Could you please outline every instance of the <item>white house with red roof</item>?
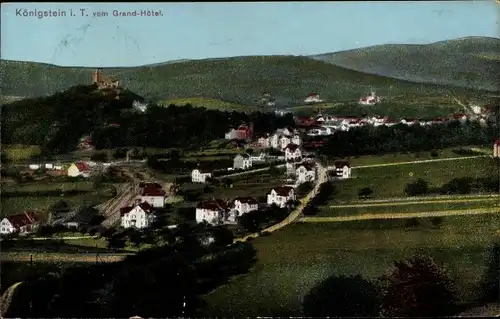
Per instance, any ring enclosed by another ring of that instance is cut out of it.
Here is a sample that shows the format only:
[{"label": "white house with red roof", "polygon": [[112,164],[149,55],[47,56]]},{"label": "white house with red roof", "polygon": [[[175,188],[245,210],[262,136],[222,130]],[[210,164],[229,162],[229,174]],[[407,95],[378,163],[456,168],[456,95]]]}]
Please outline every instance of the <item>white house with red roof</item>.
[{"label": "white house with red roof", "polygon": [[149,227],[154,220],[153,208],[148,202],[144,202],[137,205],[133,206],[124,207],[120,209],[121,219],[121,226],[125,228],[129,228],[133,227],[141,229],[144,228]]},{"label": "white house with red roof", "polygon": [[37,214],[34,212],[26,212],[10,216],[3,218],[0,224],[0,234],[4,235],[19,232],[17,233],[23,234],[27,234],[36,230],[40,223]]},{"label": "white house with red roof", "polygon": [[223,224],[229,216],[230,207],[228,206],[226,202],[220,199],[213,199],[199,202],[196,207],[196,221],[199,223],[206,222],[210,224],[217,225]]},{"label": "white house with red roof", "polygon": [[159,208],[163,208],[165,203],[165,198],[166,192],[162,189],[161,185],[158,185],[157,183],[147,184],[142,189],[142,191],[140,197],[141,202],[145,202],[152,206],[152,207]]},{"label": "white house with red roof", "polygon": [[319,103],[324,101],[322,99],[321,101],[319,94],[317,93],[309,93],[307,97],[305,98],[304,103],[308,104],[315,103]]},{"label": "white house with red roof", "polygon": [[284,208],[287,204],[288,202],[297,200],[296,199],[296,197],[295,192],[293,188],[288,186],[283,186],[272,189],[271,191],[267,196],[267,203],[268,205],[272,205],[274,204],[281,208]]},{"label": "white house with red roof", "polygon": [[493,158],[500,158],[500,139],[498,139],[494,142],[493,147]]},{"label": "white house with red roof", "polygon": [[89,177],[91,172],[90,168],[88,164],[84,162],[76,162],[72,164],[71,164],[67,171],[67,175],[70,177],[79,177],[77,176]]},{"label": "white house with red roof", "polygon": [[302,157],[301,151],[298,145],[290,143],[290,144],[287,145],[285,149],[285,161],[293,161],[293,162],[301,160],[301,156]]}]

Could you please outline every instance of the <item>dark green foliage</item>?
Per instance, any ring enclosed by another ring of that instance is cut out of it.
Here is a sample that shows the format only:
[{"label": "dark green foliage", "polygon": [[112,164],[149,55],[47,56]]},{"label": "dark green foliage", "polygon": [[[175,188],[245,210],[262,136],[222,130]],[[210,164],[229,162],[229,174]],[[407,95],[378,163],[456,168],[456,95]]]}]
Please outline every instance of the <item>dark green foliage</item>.
[{"label": "dark green foliage", "polygon": [[373,190],[372,189],[368,187],[363,187],[365,188],[361,188],[358,192],[358,197],[363,198],[369,198],[369,197],[373,192]]},{"label": "dark green foliage", "polygon": [[497,138],[498,130],[496,125],[491,125],[487,127],[483,127],[476,122],[466,124],[450,123],[441,125],[425,126],[413,125],[415,126],[408,126],[401,124],[390,127],[381,126],[379,127],[372,127],[368,126],[339,132],[332,136],[328,137],[324,147],[319,148],[319,153],[333,157],[341,157],[367,155],[377,155],[383,153],[410,152],[421,152],[463,145],[491,145],[492,141]]},{"label": "dark green foliage", "polygon": [[436,264],[432,258],[425,256],[417,256],[411,259],[395,263],[395,267],[388,276],[381,277],[384,285],[384,295],[382,305],[382,314],[387,317],[437,317],[448,316],[456,314],[457,310],[456,302],[457,298],[455,290],[455,284],[443,268]]},{"label": "dark green foliage", "polygon": [[380,289],[375,283],[365,280],[360,275],[351,277],[333,276],[328,278],[312,289],[308,293],[304,298],[303,305],[303,312],[305,316],[310,317],[374,317],[378,316],[380,309]]},{"label": "dark green foliage", "polygon": [[496,241],[492,246],[488,258],[487,263],[487,267],[480,284],[480,302],[498,302],[500,299],[500,242]]},{"label": "dark green foliage", "polygon": [[429,187],[428,182],[422,179],[417,179],[415,182],[409,183],[405,186],[404,191],[407,196],[414,196],[423,195],[429,192]]}]

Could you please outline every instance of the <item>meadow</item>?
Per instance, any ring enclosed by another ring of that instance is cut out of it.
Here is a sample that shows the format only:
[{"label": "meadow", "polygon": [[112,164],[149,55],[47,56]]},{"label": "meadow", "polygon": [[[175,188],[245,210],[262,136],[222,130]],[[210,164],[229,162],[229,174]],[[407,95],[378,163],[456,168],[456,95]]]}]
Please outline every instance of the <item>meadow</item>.
[{"label": "meadow", "polygon": [[5,154],[7,160],[15,162],[26,160],[31,158],[35,156],[39,156],[41,153],[41,147],[37,145],[25,145],[5,144],[1,144],[1,150],[2,154]]},{"label": "meadow", "polygon": [[366,214],[390,214],[407,213],[428,212],[432,212],[458,210],[465,210],[477,208],[486,208],[495,206],[500,204],[500,198],[490,198],[489,200],[483,199],[468,202],[450,201],[445,203],[435,202],[424,202],[416,204],[412,204],[400,205],[404,203],[386,203],[385,205],[367,206],[360,205],[356,207],[342,206],[337,207],[333,206],[322,207],[319,212],[315,216],[319,217],[326,216],[354,216]]},{"label": "meadow", "polygon": [[203,107],[209,110],[235,111],[246,112],[251,112],[260,110],[262,109],[255,106],[249,106],[213,98],[193,97],[189,98],[181,98],[165,100],[160,102],[161,105],[166,106],[172,105],[183,106],[189,104],[194,107]]},{"label": "meadow", "polygon": [[370,196],[375,198],[405,197],[404,189],[405,185],[421,178],[425,180],[429,183],[429,187],[439,187],[451,180],[455,178],[464,177],[478,178],[491,176],[492,172],[498,172],[498,165],[491,158],[483,157],[478,158],[471,158],[436,162],[418,163],[376,167],[356,168],[352,169],[352,178],[336,182],[336,191],[333,197],[333,201],[348,201],[357,199],[359,189],[366,187],[372,188],[373,192]]},{"label": "meadow", "polygon": [[330,275],[354,275],[359,274],[370,279],[376,279],[392,267],[394,261],[410,257],[417,253],[429,254],[448,268],[457,282],[461,301],[467,302],[475,298],[477,283],[485,268],[485,263],[491,243],[498,238],[498,231],[500,224],[500,215],[483,215],[481,216],[460,216],[443,218],[443,225],[437,228],[427,219],[418,219],[420,225],[408,228],[405,220],[377,220],[339,223],[294,224],[269,236],[257,238],[252,241],[258,252],[258,261],[252,272],[234,279],[206,296],[208,316],[232,317],[255,316],[299,316],[302,299],[311,288]]},{"label": "meadow", "polygon": [[472,147],[454,147],[452,148],[448,148],[436,150],[437,156],[433,156],[432,152],[428,151],[415,153],[409,152],[391,153],[380,155],[366,155],[346,158],[352,167],[383,164],[406,162],[429,160],[436,160],[448,158],[452,158],[467,157],[479,155],[485,155],[478,152],[468,155],[458,154],[453,150],[464,149],[469,149]]},{"label": "meadow", "polygon": [[37,182],[8,185],[2,185],[2,194],[1,198],[2,210],[1,215],[6,216],[30,210],[39,211],[45,211],[53,204],[61,200],[66,201],[71,207],[75,207],[79,205],[96,205],[109,199],[113,196],[115,191],[113,186],[109,185],[104,185],[98,189],[94,189],[93,182],[83,181],[78,182]]}]

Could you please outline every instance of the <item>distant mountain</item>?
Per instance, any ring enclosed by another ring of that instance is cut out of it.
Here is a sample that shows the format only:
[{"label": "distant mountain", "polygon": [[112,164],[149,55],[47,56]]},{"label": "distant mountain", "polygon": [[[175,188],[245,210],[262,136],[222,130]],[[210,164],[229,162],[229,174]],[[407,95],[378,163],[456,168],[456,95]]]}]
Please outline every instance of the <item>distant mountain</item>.
[{"label": "distant mountain", "polygon": [[309,56],[314,59],[357,71],[411,81],[433,83],[448,85],[466,86],[470,85],[479,89],[498,90],[500,85],[499,79],[500,65],[500,39],[484,37],[466,37],[452,40],[442,41],[425,45],[388,44],[338,52]]},{"label": "distant mountain", "polygon": [[[104,69],[102,74],[115,77],[122,86],[151,100],[165,100],[189,98],[211,98],[246,105],[256,105],[263,92],[270,92],[281,106],[291,106],[304,104],[304,98],[311,92],[318,92],[324,101],[356,101],[373,87],[381,95],[386,95],[406,97],[411,96],[445,96],[449,94],[450,87],[430,84],[424,85],[355,71],[306,57],[288,56],[247,56],[240,57],[200,60],[135,67],[112,68]],[[86,85],[91,84],[93,68],[75,67],[63,67],[41,63],[0,60],[1,95],[30,97],[49,95],[76,85]]]}]

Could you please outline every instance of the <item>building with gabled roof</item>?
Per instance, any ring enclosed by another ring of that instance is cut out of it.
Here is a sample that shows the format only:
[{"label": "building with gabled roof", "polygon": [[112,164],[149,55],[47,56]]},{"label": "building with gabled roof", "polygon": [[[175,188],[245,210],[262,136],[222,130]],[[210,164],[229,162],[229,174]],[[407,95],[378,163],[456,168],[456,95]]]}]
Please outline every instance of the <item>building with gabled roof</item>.
[{"label": "building with gabled roof", "polygon": [[217,225],[223,224],[224,222],[229,216],[230,207],[226,202],[220,199],[213,199],[199,202],[196,207],[196,221],[199,223],[206,222],[210,224]]},{"label": "building with gabled roof", "polygon": [[0,224],[0,234],[8,234],[15,233],[26,234],[34,231],[40,224],[38,216],[35,212],[24,212],[24,213],[13,215],[3,218]]},{"label": "building with gabled roof", "polygon": [[268,205],[272,205],[274,204],[281,208],[282,208],[286,207],[287,203],[291,202],[296,200],[295,190],[291,187],[287,186],[283,186],[272,189],[271,191],[267,196],[267,203]]},{"label": "building with gabled roof", "polygon": [[120,209],[121,221],[121,226],[125,228],[133,228],[131,227],[142,229],[150,226],[154,219],[153,208],[148,202],[143,202],[137,205],[124,207]]}]

